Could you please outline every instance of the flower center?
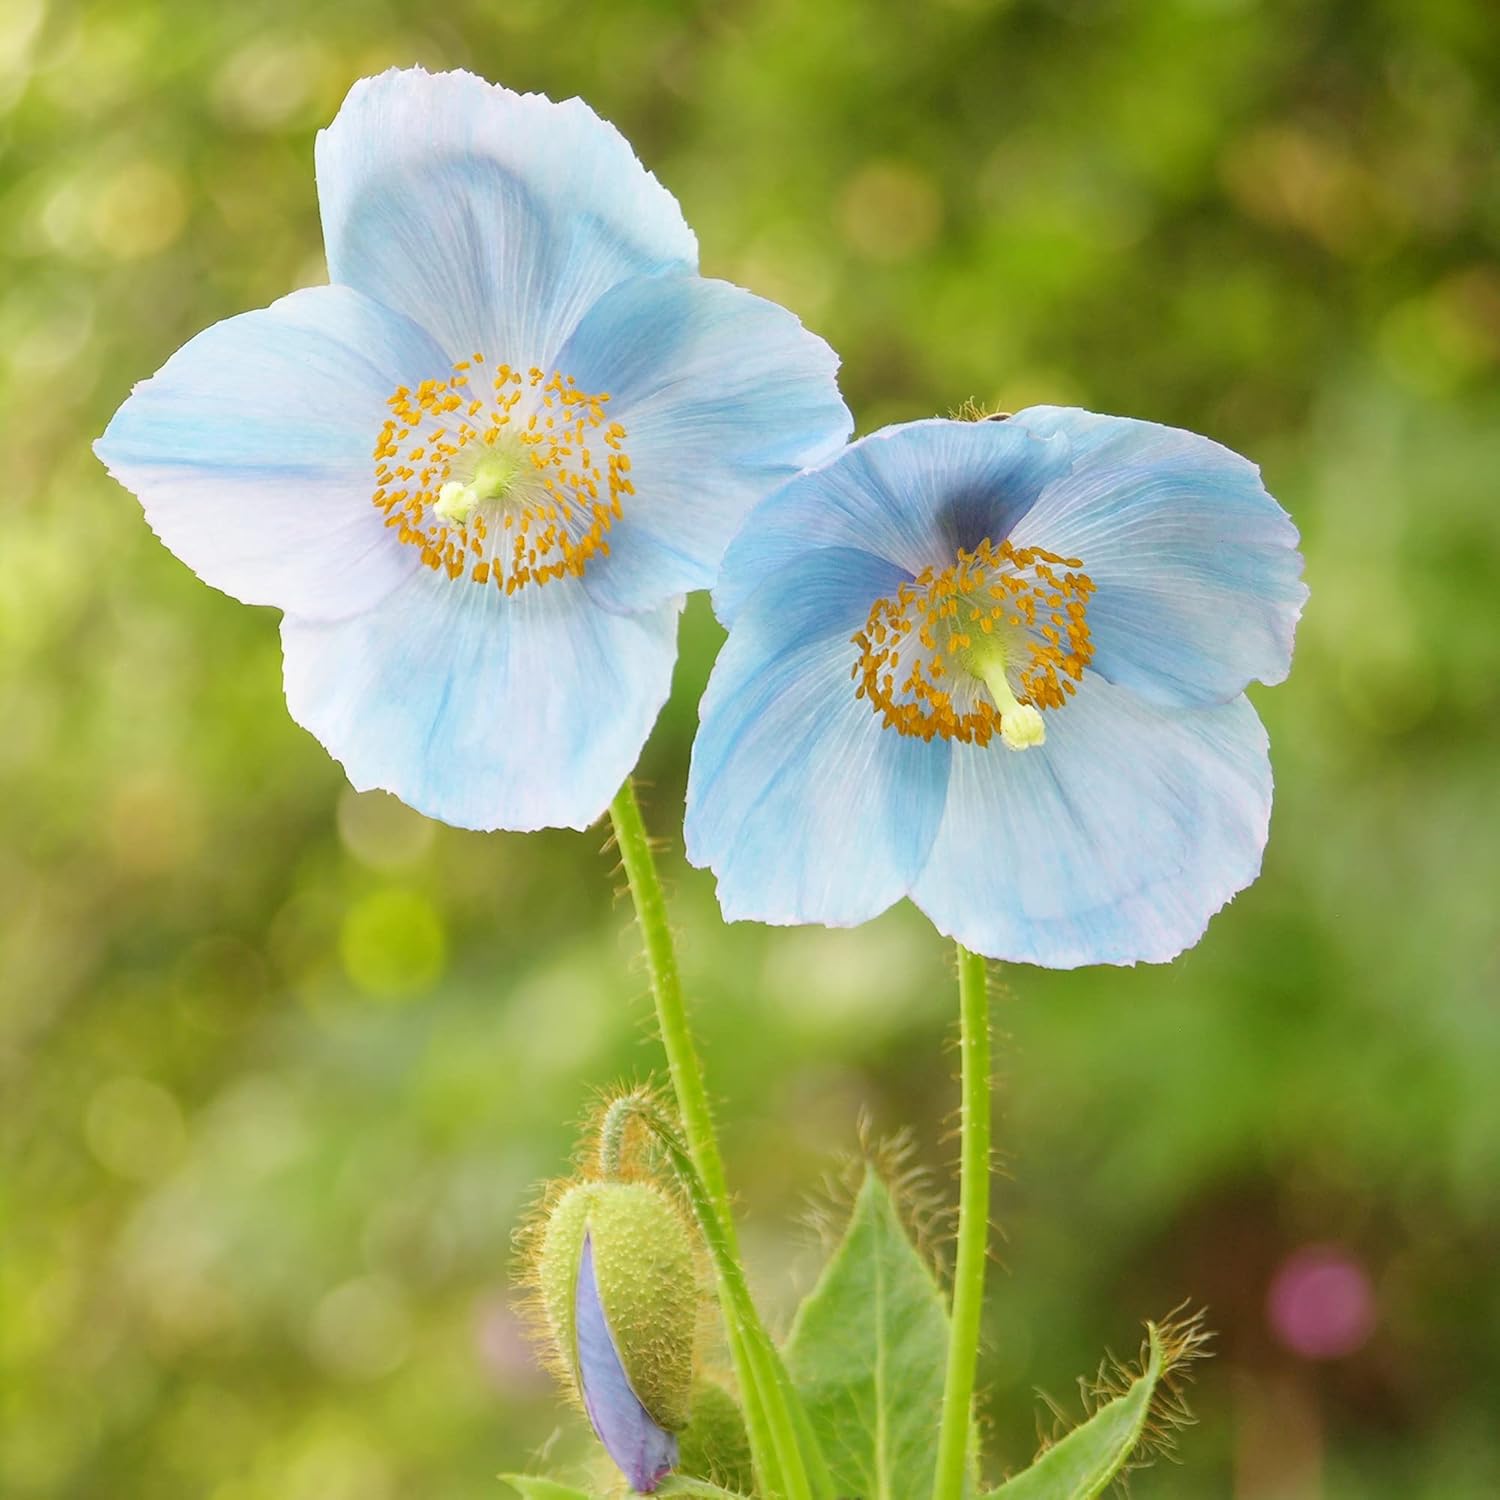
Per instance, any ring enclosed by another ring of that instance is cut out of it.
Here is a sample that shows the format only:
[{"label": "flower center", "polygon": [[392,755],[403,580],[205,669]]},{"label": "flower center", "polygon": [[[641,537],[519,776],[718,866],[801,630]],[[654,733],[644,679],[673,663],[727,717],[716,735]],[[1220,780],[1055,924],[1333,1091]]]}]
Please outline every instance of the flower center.
[{"label": "flower center", "polygon": [[872,606],[865,628],[852,638],[860,653],[852,671],[857,697],[866,698],[887,727],[905,735],[987,745],[996,732],[1006,746],[1016,751],[1044,743],[1045,731],[1041,710],[1063,708],[1093,654],[1085,610],[1094,586],[1078,559],[986,539],[971,551],[960,549],[954,563],[941,571],[930,568]]},{"label": "flower center", "polygon": [[[495,586],[506,593],[568,575],[581,577],[592,558],[609,556],[606,534],[622,514],[622,497],[634,493],[622,424],[604,421],[609,394],[581,392],[573,378],[534,367],[525,375],[502,362],[491,375],[481,353],[455,365],[452,377],[400,388],[386,401],[393,415],[384,422],[374,449],[376,487],[371,498],[402,543],[420,548],[423,563],[451,579]],[[471,376],[488,383],[482,395],[471,388]]]}]

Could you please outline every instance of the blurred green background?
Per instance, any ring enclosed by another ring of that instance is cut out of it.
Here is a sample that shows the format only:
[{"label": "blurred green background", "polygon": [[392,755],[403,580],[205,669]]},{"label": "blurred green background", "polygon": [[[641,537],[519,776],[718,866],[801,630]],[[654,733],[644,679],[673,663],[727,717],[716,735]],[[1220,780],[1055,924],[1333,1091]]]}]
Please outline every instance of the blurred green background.
[{"label": "blurred green background", "polygon": [[[1201,1374],[1185,1465],[1139,1476],[1140,1497],[1487,1497],[1500,1494],[1500,968],[1497,962],[1500,510],[1500,14],[1488,0],[1064,0],[1005,3],[386,3],[5,0],[0,9],[0,322],[5,471],[0,491],[0,1088],[4,1102],[1,1492],[10,1500],[375,1500],[497,1496],[496,1471],[587,1451],[522,1341],[509,1295],[509,1239],[536,1180],[561,1171],[592,1087],[657,1068],[637,950],[598,833],[482,837],[430,825],[383,796],[357,796],[283,709],[275,618],[209,591],[163,550],[87,446],[130,387],[200,327],[323,278],[311,145],[353,79],[393,63],[466,66],[518,88],[584,96],[623,128],[698,229],[705,269],[787,302],[838,348],[860,430],[961,404],[1068,401],[1198,428],[1253,456],[1303,529],[1312,593],[1290,684],[1255,696],[1271,726],[1279,794],[1264,876],[1171,968],[1005,976],[999,1134],[1007,1159],[984,1377],[994,1474],[1025,1462],[1050,1418],[1037,1387],[1076,1413],[1073,1379],[1185,1296],[1210,1304],[1220,1354]],[[806,1204],[868,1116],[877,1134],[908,1124],[939,1188],[952,1195],[953,988],[947,947],[907,908],[853,934],[722,925],[707,878],[670,854],[666,867],[759,1294],[781,1322],[819,1264]],[[676,835],[697,700],[720,637],[701,599],[689,610],[675,695],[645,756],[649,821]]]}]

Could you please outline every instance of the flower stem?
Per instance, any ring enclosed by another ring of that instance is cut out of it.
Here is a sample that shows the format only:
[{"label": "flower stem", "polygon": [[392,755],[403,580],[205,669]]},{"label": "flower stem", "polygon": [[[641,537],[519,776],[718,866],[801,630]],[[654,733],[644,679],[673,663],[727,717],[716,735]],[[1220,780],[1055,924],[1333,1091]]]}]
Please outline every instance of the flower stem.
[{"label": "flower stem", "polygon": [[730,1346],[752,1436],[759,1430],[770,1442],[771,1451],[755,1453],[765,1490],[786,1500],[812,1500],[813,1494],[793,1412],[794,1397],[778,1356],[753,1305],[742,1271],[727,1186],[701,1067],[691,1035],[663,894],[634,788],[628,779],[609,808],[645,948],[657,1018],[687,1149],[703,1197],[698,1210],[715,1270]]},{"label": "flower stem", "polygon": [[964,1485],[972,1424],[972,1405],[988,1249],[990,1153],[990,1042],[987,976],[984,957],[957,946],[961,1025],[961,1121],[960,1208],[950,1335],[933,1500],[960,1500]]}]

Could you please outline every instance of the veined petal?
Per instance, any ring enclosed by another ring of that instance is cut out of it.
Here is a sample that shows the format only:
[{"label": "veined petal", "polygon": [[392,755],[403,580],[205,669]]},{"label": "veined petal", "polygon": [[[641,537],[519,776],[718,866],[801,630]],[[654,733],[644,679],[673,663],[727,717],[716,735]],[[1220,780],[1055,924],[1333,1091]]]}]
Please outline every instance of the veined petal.
[{"label": "veined petal", "polygon": [[207,582],[246,603],[274,605],[312,618],[339,618],[372,606],[414,570],[417,554],[397,545],[372,502],[374,445],[394,386],[440,367],[442,352],[421,328],[347,287],[321,287],[296,292],[269,307],[218,322],[177,351],[155,376],[137,385],[94,448],[113,476],[139,497],[149,522],[165,544]]},{"label": "veined petal", "polygon": [[873,600],[893,590],[907,577],[901,568],[867,553],[829,548],[805,558],[766,583],[743,610],[715,666],[701,706],[701,726],[693,749],[684,836],[689,860],[716,872],[719,904],[728,920],[748,918],[776,924],[814,922],[843,927],[870,919],[905,894],[922,865],[938,825],[948,773],[948,746],[886,733],[869,703],[856,698],[850,670],[857,657],[849,636],[864,622]]},{"label": "veined petal", "polygon": [[837,355],[784,308],[724,282],[676,275],[636,278],[613,287],[587,314],[556,361],[587,390],[609,392],[608,416],[623,425],[634,491],[609,535],[610,559],[587,575],[590,590],[599,601],[619,610],[648,607],[667,594],[711,586],[728,541],[753,505],[799,469],[826,458],[846,441],[853,423],[836,385]]},{"label": "veined petal", "polygon": [[1021,752],[955,743],[944,818],[912,897],[943,932],[986,956],[1053,967],[1168,960],[1199,939],[1211,916],[1258,875],[1269,823],[1272,783],[1265,732],[1247,699],[1195,710],[1162,710],[1090,672],[1064,710],[1047,716],[1046,743]]},{"label": "veined petal", "polygon": [[654,1422],[631,1386],[602,1305],[594,1264],[592,1238],[586,1233],[580,1257],[575,1304],[578,1373],[582,1400],[595,1433],[636,1493],[651,1493],[678,1461],[677,1439]]},{"label": "veined petal", "polygon": [[333,123],[317,137],[316,168],[330,276],[401,310],[431,330],[455,361],[477,352],[523,369],[534,363],[545,368],[591,304],[615,283],[632,276],[695,268],[698,249],[674,198],[642,167],[624,137],[577,98],[559,104],[539,95],[521,95],[462,71],[436,75],[411,68],[355,83]]},{"label": "veined petal", "polygon": [[1252,680],[1280,683],[1289,671],[1295,625],[1308,592],[1302,581],[1297,529],[1263,486],[1256,465],[1205,437],[1156,424],[1065,408],[1037,407],[1018,414],[1009,422],[1045,436],[1065,435],[1076,454],[1071,473],[1052,482],[1011,533],[1013,542],[1078,556],[1097,588],[1087,610],[1097,673],[1158,703],[1195,706],[1231,700]]},{"label": "veined petal", "polygon": [[886,428],[857,441],[821,468],[796,476],[756,509],[729,547],[713,597],[716,613],[728,625],[760,583],[797,556],[821,547],[855,547],[884,557],[911,573],[951,563],[957,549],[1005,537],[1051,479],[1067,470],[1069,449],[1066,439],[1041,437],[1007,423],[932,419]]},{"label": "veined petal", "polygon": [[613,615],[592,605],[576,579],[560,579],[504,597],[499,591],[451,581],[423,568],[374,612],[341,623],[315,623],[292,617],[282,623],[286,695],[291,714],[341,762],[356,789],[385,788],[419,811],[453,825],[476,829],[585,828],[600,816],[634,764],[669,690],[680,598],[638,615]]}]

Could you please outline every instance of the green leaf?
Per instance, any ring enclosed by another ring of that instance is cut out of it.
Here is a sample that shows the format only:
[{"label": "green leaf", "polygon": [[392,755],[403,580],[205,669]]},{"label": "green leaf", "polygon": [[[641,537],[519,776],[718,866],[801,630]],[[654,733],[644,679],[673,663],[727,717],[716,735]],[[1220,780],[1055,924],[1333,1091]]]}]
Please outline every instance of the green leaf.
[{"label": "green leaf", "polygon": [[700,1479],[675,1475],[665,1480],[655,1493],[660,1497],[692,1497],[696,1500],[746,1500],[743,1496]]},{"label": "green leaf", "polygon": [[843,1240],[799,1310],[784,1350],[785,1363],[828,1461],[836,1493],[871,1500],[914,1500],[929,1495],[933,1484],[948,1335],[947,1303],[930,1269],[909,1239],[883,1182],[868,1170]]},{"label": "green leaf", "polygon": [[1181,1366],[1202,1355],[1206,1336],[1197,1317],[1162,1325],[1148,1324],[1148,1345],[1142,1367],[1135,1374],[1117,1367],[1106,1383],[1112,1389],[1130,1382],[1086,1421],[1048,1448],[1031,1466],[986,1496],[984,1500],[1094,1500],[1145,1451],[1169,1445],[1173,1429],[1191,1420],[1170,1379]]},{"label": "green leaf", "polygon": [[502,1474],[500,1478],[526,1500],[595,1500],[589,1494],[541,1476],[513,1474]]}]

